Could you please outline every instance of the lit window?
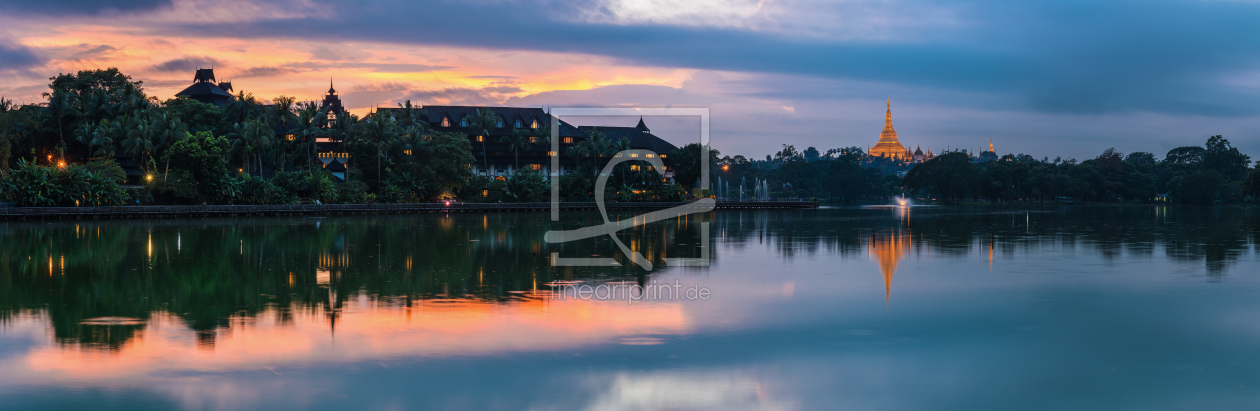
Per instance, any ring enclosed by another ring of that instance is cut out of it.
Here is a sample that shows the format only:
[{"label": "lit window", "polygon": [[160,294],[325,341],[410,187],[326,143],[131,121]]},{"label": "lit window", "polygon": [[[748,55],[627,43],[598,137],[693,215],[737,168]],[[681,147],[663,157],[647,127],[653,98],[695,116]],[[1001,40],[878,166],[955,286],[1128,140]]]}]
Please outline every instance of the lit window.
[{"label": "lit window", "polygon": [[479,135],[477,136],[476,137],[476,141],[479,142],[484,142],[484,137]]},{"label": "lit window", "polygon": [[631,157],[635,157],[636,158],[640,156],[636,153],[632,153],[631,156]]},{"label": "lit window", "polygon": [[574,141],[572,137],[565,137],[563,141],[566,144],[573,144]]},{"label": "lit window", "polygon": [[640,170],[640,166],[636,165],[631,165],[630,169],[633,171],[637,171]]},{"label": "lit window", "polygon": [[541,164],[530,164],[530,169],[536,171],[541,169]]},{"label": "lit window", "polygon": [[557,154],[557,152],[555,151],[548,151],[548,156],[556,156]]},{"label": "lit window", "polygon": [[450,127],[450,125],[449,118],[444,117],[441,122],[441,127]]},{"label": "lit window", "polygon": [[660,157],[662,158],[666,158],[666,155],[665,154],[661,154]]},{"label": "lit window", "polygon": [[651,158],[655,157],[655,154],[648,153],[650,154],[646,154],[646,157]]},{"label": "lit window", "polygon": [[538,137],[530,137],[528,141],[532,144],[534,144],[538,142]]},{"label": "lit window", "polygon": [[412,150],[404,150],[404,154],[407,155],[412,155]]},{"label": "lit window", "polygon": [[538,123],[537,120],[533,120],[530,128],[535,129],[539,128],[538,127]]},{"label": "lit window", "polygon": [[483,190],[483,197],[488,197],[488,190]]}]

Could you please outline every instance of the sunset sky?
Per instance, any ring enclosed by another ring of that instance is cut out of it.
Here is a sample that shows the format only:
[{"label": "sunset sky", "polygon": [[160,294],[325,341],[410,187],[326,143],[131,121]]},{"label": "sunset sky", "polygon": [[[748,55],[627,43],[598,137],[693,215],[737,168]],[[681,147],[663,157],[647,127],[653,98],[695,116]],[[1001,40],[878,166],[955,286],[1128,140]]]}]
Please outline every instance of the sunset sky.
[{"label": "sunset sky", "polygon": [[[145,84],[147,92],[165,100],[191,83],[196,67],[214,67],[216,76],[267,101],[282,94],[306,100],[321,98],[332,77],[347,106],[360,115],[374,106],[393,106],[407,98],[418,104],[541,106],[711,106],[713,145],[724,153],[763,157],[785,143],[826,148],[874,145],[882,128],[886,99],[892,100],[894,125],[908,147],[980,149],[993,137],[998,152],[1088,158],[1112,146],[1123,152],[1152,151],[1160,157],[1174,146],[1201,145],[1209,135],[1223,134],[1246,153],[1260,157],[1260,7],[1258,1],[1029,1],[1025,2],[862,0],[837,1],[737,0],[480,1],[148,0],[0,0],[0,94],[19,102],[38,102],[50,76],[85,69],[117,67]],[[695,139],[687,122],[654,121],[658,134],[680,145]]]}]

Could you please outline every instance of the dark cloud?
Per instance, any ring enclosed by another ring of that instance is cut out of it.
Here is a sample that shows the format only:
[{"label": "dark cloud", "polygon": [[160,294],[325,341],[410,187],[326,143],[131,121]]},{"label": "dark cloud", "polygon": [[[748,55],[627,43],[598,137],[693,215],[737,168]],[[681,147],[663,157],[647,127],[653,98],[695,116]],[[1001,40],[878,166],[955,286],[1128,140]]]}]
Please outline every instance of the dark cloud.
[{"label": "dark cloud", "polygon": [[66,60],[81,61],[96,58],[107,54],[118,49],[109,45],[97,45],[81,44],[75,47],[76,50],[66,57]]},{"label": "dark cloud", "polygon": [[311,52],[311,57],[313,60],[336,61],[360,61],[372,57],[371,53],[352,47],[335,47],[328,45],[321,45],[314,48]]},{"label": "dark cloud", "polygon": [[325,70],[331,68],[340,68],[363,69],[374,72],[387,73],[407,73],[437,71],[446,70],[454,68],[453,66],[442,66],[418,64],[396,63],[365,63],[343,62],[304,62],[300,63],[294,63],[285,65],[285,67],[294,69],[315,70]]},{"label": "dark cloud", "polygon": [[116,12],[128,13],[150,11],[169,6],[174,2],[170,0],[33,0],[21,0],[19,1],[6,1],[0,2],[0,9],[8,12],[28,14],[46,14],[58,16],[77,15],[89,15]]},{"label": "dark cloud", "polygon": [[159,72],[187,72],[191,75],[196,70],[200,68],[213,68],[216,66],[221,66],[220,62],[210,57],[200,56],[186,56],[181,58],[166,61],[150,67],[149,70]]},{"label": "dark cloud", "polygon": [[367,108],[381,105],[386,102],[395,100],[404,95],[409,88],[407,84],[395,82],[384,82],[386,83],[364,84],[352,85],[347,88],[351,91],[342,93],[342,98],[344,106],[349,109]]},{"label": "dark cloud", "polygon": [[254,67],[242,71],[232,76],[235,78],[268,77],[277,76],[294,72],[293,70],[276,67]]},{"label": "dark cloud", "polygon": [[[1205,2],[1053,1],[1008,3],[989,0],[916,2],[957,11],[958,21],[918,38],[879,40],[842,40],[732,28],[638,24],[597,24],[577,22],[574,16],[600,11],[598,4],[552,0],[542,7],[530,2],[414,3],[399,0],[378,2],[370,6],[334,2],[326,3],[335,19],[299,18],[219,25],[194,25],[177,29],[202,33],[238,33],[242,36],[286,37],[338,41],[364,41],[607,55],[627,64],[799,75],[915,87],[926,94],[935,90],[1009,96],[1024,109],[1043,112],[1093,114],[1140,111],[1197,115],[1232,116],[1260,114],[1260,106],[1253,105],[1254,92],[1232,86],[1227,79],[1260,69],[1260,28],[1260,4],[1249,2]],[[435,16],[421,25],[413,24],[415,14]]]},{"label": "dark cloud", "polygon": [[431,90],[413,91],[407,94],[405,98],[417,103],[432,105],[500,105],[508,98],[507,94],[514,94],[523,91],[517,87],[505,86],[494,86],[483,88],[449,88],[437,90]]},{"label": "dark cloud", "polygon": [[44,63],[44,60],[29,48],[18,44],[11,44],[0,40],[0,71],[19,70],[24,70]]}]

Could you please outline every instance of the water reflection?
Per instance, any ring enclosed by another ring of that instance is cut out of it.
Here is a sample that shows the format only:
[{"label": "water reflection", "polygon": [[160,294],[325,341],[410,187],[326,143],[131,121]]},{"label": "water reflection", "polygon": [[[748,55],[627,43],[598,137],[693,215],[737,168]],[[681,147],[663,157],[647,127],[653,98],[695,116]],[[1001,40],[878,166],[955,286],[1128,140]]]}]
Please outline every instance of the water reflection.
[{"label": "water reflection", "polygon": [[876,259],[883,277],[886,301],[890,300],[892,282],[898,263],[908,252],[912,237],[899,230],[893,231],[872,233],[867,241],[869,251],[871,256]]},{"label": "water reflection", "polygon": [[[650,349],[762,323],[782,323],[797,317],[823,316],[826,310],[782,310],[781,303],[811,304],[854,297],[841,290],[863,280],[837,275],[810,282],[785,274],[800,267],[860,267],[862,279],[882,277],[884,309],[924,304],[904,289],[895,303],[891,298],[898,270],[928,270],[955,262],[992,270],[1030,268],[1072,276],[1089,260],[1105,266],[1147,261],[1184,267],[1178,274],[1197,282],[1226,282],[1234,265],[1253,256],[1260,219],[1254,210],[1222,208],[1104,207],[962,208],[926,207],[886,209],[847,208],[758,212],[722,212],[687,217],[621,232],[622,240],[658,267],[649,273],[629,263],[617,268],[550,267],[549,254],[624,258],[607,238],[549,246],[541,238],[552,227],[545,215],[519,214],[299,218],[3,223],[0,240],[0,340],[32,335],[29,345],[0,351],[14,372],[0,383],[57,384],[72,380],[91,385],[121,385],[182,373],[210,373],[420,357],[437,358],[554,353],[610,346]],[[792,401],[764,395],[759,378],[705,376],[704,383],[683,383],[688,374],[668,372],[647,375],[619,373],[584,403],[596,409],[611,404],[645,408],[678,402],[684,393],[709,392],[713,398],[692,404],[701,408],[791,408]],[[665,301],[628,304],[623,301],[552,300],[549,285],[560,282],[645,284],[664,277],[723,288],[712,301]],[[665,257],[700,257],[699,221],[711,222],[710,267],[668,267]],[[878,323],[837,333],[845,339],[878,336]],[[936,288],[975,286],[968,282],[951,283],[959,273],[941,269]],[[560,228],[592,225],[598,214],[562,221]]]},{"label": "water reflection", "polygon": [[[698,257],[699,235],[689,218],[626,231],[626,242],[663,268],[649,274],[630,265],[615,269],[548,266],[547,254],[556,250],[567,255],[621,257],[607,240],[548,247],[540,240],[549,222],[532,215],[500,215],[350,218],[47,223],[6,223],[0,257],[0,280],[4,284],[0,318],[10,318],[20,313],[46,310],[58,343],[116,350],[142,329],[154,313],[167,313],[188,325],[204,347],[212,347],[220,330],[229,328],[234,318],[254,318],[272,312],[280,325],[291,324],[294,314],[319,312],[335,330],[351,299],[365,298],[377,305],[408,308],[420,301],[465,299],[488,303],[521,302],[554,281],[644,281],[671,269],[662,264],[666,255]],[[846,259],[864,252],[878,263],[888,300],[898,265],[913,247],[946,257],[964,258],[978,251],[989,261],[1045,249],[1092,251],[1109,260],[1123,255],[1203,262],[1208,280],[1221,281],[1231,263],[1252,249],[1258,225],[1255,213],[1247,210],[1100,207],[1068,209],[975,209],[919,208],[911,218],[909,208],[897,207],[889,219],[879,210],[854,209],[714,214],[690,217],[711,219],[715,226],[713,261],[720,264],[721,254],[765,243],[785,259],[822,254]],[[590,221],[570,221],[579,226]]]}]

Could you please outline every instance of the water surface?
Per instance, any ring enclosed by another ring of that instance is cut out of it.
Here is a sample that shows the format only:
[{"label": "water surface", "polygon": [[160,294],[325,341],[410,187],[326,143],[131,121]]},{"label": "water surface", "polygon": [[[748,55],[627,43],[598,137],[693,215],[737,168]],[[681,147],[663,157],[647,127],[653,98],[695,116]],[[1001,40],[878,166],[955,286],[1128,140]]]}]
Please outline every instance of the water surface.
[{"label": "water surface", "polygon": [[[656,264],[650,273],[630,263],[607,238],[559,245],[542,242],[546,230],[595,224],[598,214],[570,214],[552,224],[545,214],[474,214],[324,218],[198,219],[0,223],[0,403],[11,409],[375,409],[610,410],[669,409],[758,410],[1257,409],[1260,399],[1260,279],[1255,249],[1260,213],[1240,208],[1109,207],[956,208],[944,207],[882,208],[841,207],[816,210],[723,212],[672,220],[621,232],[621,240]],[[708,299],[669,298],[645,301],[556,298],[555,284],[620,286],[668,284],[708,290]],[[614,257],[625,264],[606,268],[551,267],[552,252],[565,257]],[[700,258],[707,243],[710,267],[670,267],[664,258]]]}]

